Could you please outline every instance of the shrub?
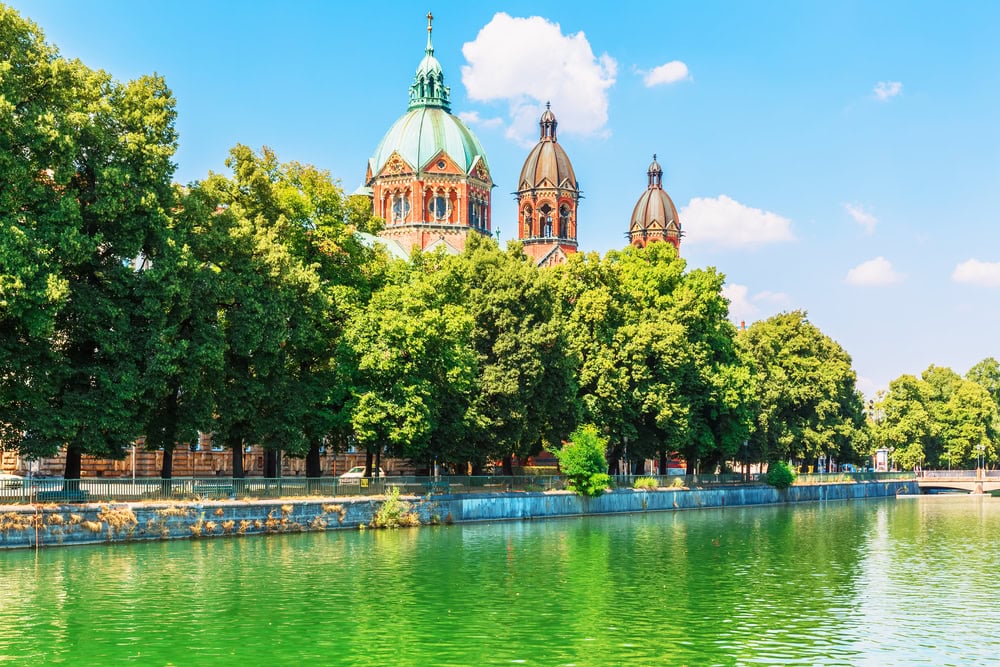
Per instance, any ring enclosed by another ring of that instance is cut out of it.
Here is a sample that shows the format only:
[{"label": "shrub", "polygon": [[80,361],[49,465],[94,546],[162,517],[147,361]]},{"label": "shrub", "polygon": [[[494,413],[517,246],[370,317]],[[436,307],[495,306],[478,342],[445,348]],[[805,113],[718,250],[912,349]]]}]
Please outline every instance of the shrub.
[{"label": "shrub", "polygon": [[398,487],[392,487],[387,495],[385,500],[376,512],[372,522],[372,527],[387,528],[397,528],[403,526],[415,526],[420,524],[419,516],[411,507],[410,503],[400,499],[400,492]]},{"label": "shrub", "polygon": [[653,477],[641,477],[634,480],[633,488],[638,489],[657,489],[659,486],[659,482],[657,478]]},{"label": "shrub", "polygon": [[595,426],[590,425],[578,429],[571,434],[570,439],[556,454],[562,471],[568,480],[572,489],[585,496],[600,496],[612,481],[607,473],[607,462],[605,457],[606,439],[600,437]]},{"label": "shrub", "polygon": [[766,482],[770,485],[778,489],[786,489],[793,483],[795,476],[789,466],[783,461],[776,461],[768,464],[768,471],[766,475]]}]

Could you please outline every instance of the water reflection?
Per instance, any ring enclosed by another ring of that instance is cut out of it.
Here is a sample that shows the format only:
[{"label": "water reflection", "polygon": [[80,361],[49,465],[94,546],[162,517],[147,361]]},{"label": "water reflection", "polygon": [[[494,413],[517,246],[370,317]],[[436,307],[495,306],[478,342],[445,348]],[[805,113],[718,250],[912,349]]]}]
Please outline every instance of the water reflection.
[{"label": "water reflection", "polygon": [[250,538],[0,553],[0,664],[31,665],[62,661],[75,664],[248,665],[270,664],[419,665],[704,665],[809,664],[824,665],[995,664],[1000,635],[990,610],[999,593],[1000,500],[963,497],[939,497],[762,508],[711,510],[616,517]]}]

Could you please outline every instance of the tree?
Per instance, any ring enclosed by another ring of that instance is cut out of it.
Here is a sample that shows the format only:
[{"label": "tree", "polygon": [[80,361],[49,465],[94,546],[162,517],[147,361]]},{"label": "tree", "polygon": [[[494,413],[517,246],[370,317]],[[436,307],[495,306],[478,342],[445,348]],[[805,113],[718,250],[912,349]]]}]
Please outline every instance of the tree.
[{"label": "tree", "polygon": [[67,450],[65,478],[78,479],[82,454],[116,458],[142,431],[134,406],[141,393],[138,359],[145,349],[143,304],[136,302],[150,276],[133,260],[141,256],[156,262],[157,232],[164,226],[172,199],[170,182],[176,145],[174,98],[161,77],[149,75],[123,85],[77,61],[67,61],[45,42],[38,28],[6,7],[0,7],[0,39],[6,57],[0,78],[0,178],[6,184],[0,196],[0,320],[6,333],[0,351],[0,396],[6,423],[3,436],[28,456],[49,456],[65,443]]},{"label": "tree", "polygon": [[325,172],[297,163],[282,164],[266,146],[259,155],[240,144],[232,149],[227,165],[234,171],[231,179],[214,173],[192,188],[192,195],[203,199],[202,211],[211,211],[204,227],[206,260],[218,269],[216,293],[219,326],[224,342],[224,374],[216,388],[215,434],[233,453],[234,476],[243,476],[242,455],[246,445],[259,444],[266,448],[265,476],[280,475],[280,452],[307,457],[307,475],[319,475],[319,448],[329,435],[346,425],[346,383],[339,354],[346,317],[358,300],[366,300],[369,288],[366,264],[372,254],[355,240],[342,193]]},{"label": "tree", "polygon": [[556,453],[560,463],[560,469],[569,481],[572,488],[582,495],[589,496],[600,496],[610,483],[610,476],[606,473],[607,463],[604,452],[607,446],[607,440],[599,435],[597,428],[591,424],[575,430],[570,436],[569,442],[565,443]]},{"label": "tree", "polygon": [[751,438],[754,445],[768,461],[787,459],[813,459],[821,455],[850,459],[856,455],[852,448],[853,435],[863,424],[863,405],[855,387],[856,379],[849,355],[835,342],[808,321],[804,311],[794,311],[777,315],[753,325],[737,339],[752,362],[757,380],[756,408],[758,417]]},{"label": "tree", "polygon": [[974,365],[966,374],[965,379],[974,382],[987,391],[1000,410],[1000,363],[994,357],[989,357]]},{"label": "tree", "polygon": [[470,394],[476,372],[475,358],[470,339],[473,320],[462,307],[446,302],[422,272],[398,269],[394,280],[375,293],[370,303],[353,314],[348,323],[344,339],[353,372],[348,409],[350,424],[358,445],[378,458],[384,452],[392,456],[426,461],[453,443],[461,442],[466,432]]},{"label": "tree", "polygon": [[750,378],[734,344],[735,328],[727,321],[728,307],[720,292],[724,278],[713,270],[685,271],[685,265],[670,244],[652,244],[644,249],[631,248],[611,252],[603,259],[595,255],[575,255],[562,270],[561,295],[567,309],[572,352],[580,358],[579,385],[586,418],[609,436],[613,453],[612,470],[627,451],[629,460],[659,457],[663,473],[669,453],[682,451],[691,472],[700,459],[717,460],[735,453],[746,434],[749,423],[747,400]]},{"label": "tree", "polygon": [[211,214],[205,207],[204,198],[196,196],[185,189],[178,189],[177,203],[168,225],[162,231],[161,253],[146,269],[150,278],[144,298],[149,315],[144,339],[147,346],[141,362],[143,397],[140,414],[147,448],[163,450],[161,479],[172,478],[173,453],[178,443],[198,443],[199,432],[208,432],[212,429],[214,410],[214,392],[219,384],[222,373],[224,343],[219,326],[217,301],[218,271],[208,254],[202,229]]},{"label": "tree", "polygon": [[471,235],[462,254],[442,259],[439,270],[426,269],[436,291],[461,308],[472,318],[471,340],[477,373],[471,392],[469,428],[465,438],[454,443],[447,455],[456,463],[472,462],[474,471],[490,460],[502,460],[506,474],[512,474],[512,456],[524,457],[536,454],[545,447],[556,448],[576,426],[579,411],[576,395],[575,367],[569,354],[566,335],[556,304],[554,285],[547,272],[538,270],[515,243],[502,252],[493,240]]},{"label": "tree", "polygon": [[936,438],[941,426],[932,418],[927,406],[931,401],[932,389],[927,383],[911,375],[904,375],[890,382],[888,393],[873,407],[882,416],[875,426],[876,444],[893,451],[894,460],[904,469],[911,469],[928,461],[937,461],[940,452],[936,448]]}]

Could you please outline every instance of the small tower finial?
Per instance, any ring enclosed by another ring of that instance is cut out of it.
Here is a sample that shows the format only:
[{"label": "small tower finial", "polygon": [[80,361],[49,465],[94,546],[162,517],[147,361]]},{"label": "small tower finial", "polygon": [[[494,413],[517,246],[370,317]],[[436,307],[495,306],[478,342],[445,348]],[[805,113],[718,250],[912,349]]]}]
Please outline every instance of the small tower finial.
[{"label": "small tower finial", "polygon": [[550,110],[550,101],[547,101],[546,104],[546,109],[549,110]]},{"label": "small tower finial", "polygon": [[653,156],[653,161],[655,162],[657,158],[657,154],[654,153]]},{"label": "small tower finial", "polygon": [[433,16],[431,12],[428,12],[427,16],[428,24],[427,28],[428,32],[432,32],[432,26]]}]

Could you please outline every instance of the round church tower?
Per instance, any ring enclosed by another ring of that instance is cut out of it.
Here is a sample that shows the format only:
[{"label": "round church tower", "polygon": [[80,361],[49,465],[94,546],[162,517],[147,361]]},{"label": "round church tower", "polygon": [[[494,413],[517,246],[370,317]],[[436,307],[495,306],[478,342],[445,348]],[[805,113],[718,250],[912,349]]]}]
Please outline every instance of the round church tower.
[{"label": "round church tower", "polygon": [[579,186],[569,157],[557,140],[557,121],[548,103],[539,121],[540,139],[526,159],[520,174],[516,196],[518,204],[518,236],[524,247],[524,252],[539,265],[551,265],[565,262],[566,256],[577,251],[577,209],[580,196]]},{"label": "round church tower", "polygon": [[628,235],[630,243],[638,247],[644,247],[651,241],[666,241],[672,243],[678,250],[682,233],[678,214],[673,202],[662,186],[663,171],[654,154],[653,161],[647,170],[648,188],[640,197],[633,210]]},{"label": "round church tower", "polygon": [[432,42],[432,15],[428,13],[427,42],[424,56],[417,69],[410,89],[408,110],[388,130],[369,161],[365,183],[371,188],[374,212],[387,223],[379,236],[398,242],[407,253],[415,246],[423,250],[443,244],[454,252],[461,251],[470,232],[489,235],[491,230],[491,189],[493,185],[484,150],[476,137],[459,118],[450,113],[450,88],[445,86],[443,70],[435,57]]}]

